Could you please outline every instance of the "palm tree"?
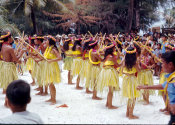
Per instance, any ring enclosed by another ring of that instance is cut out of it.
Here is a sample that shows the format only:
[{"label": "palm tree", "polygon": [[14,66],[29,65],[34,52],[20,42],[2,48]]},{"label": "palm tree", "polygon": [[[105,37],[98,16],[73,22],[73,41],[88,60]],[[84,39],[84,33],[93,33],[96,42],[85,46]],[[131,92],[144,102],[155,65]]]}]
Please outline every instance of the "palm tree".
[{"label": "palm tree", "polygon": [[13,32],[11,33],[16,34],[20,32],[18,28],[17,28],[15,24],[10,24],[7,20],[8,11],[2,6],[0,4],[0,31],[2,32],[7,30]]},{"label": "palm tree", "polygon": [[48,11],[68,11],[68,10],[60,0],[12,0],[8,0],[4,2],[4,4],[7,8],[7,9],[11,10],[12,14],[12,16],[17,15],[23,15],[29,19],[31,20],[33,29],[33,34],[37,34],[38,32],[37,24],[36,19],[36,13],[41,13],[41,10],[46,9],[48,9]]}]

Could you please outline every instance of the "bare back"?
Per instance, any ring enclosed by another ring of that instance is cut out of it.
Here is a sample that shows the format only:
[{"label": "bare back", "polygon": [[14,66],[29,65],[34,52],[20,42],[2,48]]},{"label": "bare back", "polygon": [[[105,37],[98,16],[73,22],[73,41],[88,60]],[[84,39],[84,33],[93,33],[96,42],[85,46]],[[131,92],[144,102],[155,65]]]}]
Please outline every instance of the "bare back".
[{"label": "bare back", "polygon": [[3,45],[2,48],[1,53],[3,57],[3,59],[2,60],[6,62],[15,62],[16,61],[16,57],[13,49],[10,45]]}]

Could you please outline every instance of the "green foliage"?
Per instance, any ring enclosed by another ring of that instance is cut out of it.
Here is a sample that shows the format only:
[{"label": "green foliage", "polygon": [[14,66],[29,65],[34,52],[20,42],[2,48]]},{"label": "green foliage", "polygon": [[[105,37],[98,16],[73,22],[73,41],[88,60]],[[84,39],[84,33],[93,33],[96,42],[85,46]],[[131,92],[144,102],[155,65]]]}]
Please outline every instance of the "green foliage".
[{"label": "green foliage", "polygon": [[[132,29],[138,28],[143,30],[147,30],[151,24],[159,20],[159,15],[157,15],[158,7],[161,6],[166,9],[164,15],[168,15],[175,18],[175,5],[175,0],[159,0],[134,0],[133,14],[133,18],[131,20],[128,15],[128,9],[131,0],[4,0],[1,4],[0,8],[0,28],[6,29],[2,26],[10,26],[4,24],[8,23],[12,24],[14,25],[10,25],[15,29],[19,29],[20,31],[24,31],[29,34],[35,34],[34,27],[35,25],[37,29],[37,33],[50,34],[65,33],[69,33],[70,31],[65,29],[60,26],[62,22],[63,23],[67,22],[67,20],[61,20],[61,17],[57,17],[55,22],[53,21],[53,17],[48,16],[43,14],[43,11],[54,14],[70,14],[78,16],[81,22],[76,20],[81,33],[86,33],[88,30],[95,34],[95,32],[111,33],[122,32],[126,31],[127,24],[132,20]],[[82,17],[87,17],[85,16],[100,18],[100,20],[95,23],[91,23],[87,21],[83,21]],[[165,18],[166,20],[166,27],[171,27],[175,25],[174,20]],[[73,5],[71,9],[65,5],[71,3]],[[165,7],[172,5],[172,9],[168,9]],[[72,9],[77,10],[72,12]],[[31,15],[33,11],[34,16]],[[79,1],[79,4],[76,2]],[[84,2],[85,4],[81,3]]]}]

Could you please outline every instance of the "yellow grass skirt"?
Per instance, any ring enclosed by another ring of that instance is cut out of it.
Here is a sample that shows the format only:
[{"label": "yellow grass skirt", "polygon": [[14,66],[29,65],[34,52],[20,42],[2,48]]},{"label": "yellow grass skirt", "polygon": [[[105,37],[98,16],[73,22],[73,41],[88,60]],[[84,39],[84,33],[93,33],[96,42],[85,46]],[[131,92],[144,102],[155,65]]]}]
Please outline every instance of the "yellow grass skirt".
[{"label": "yellow grass skirt", "polygon": [[90,80],[91,76],[90,78],[91,74],[90,76],[91,70],[92,65],[88,59],[85,60],[83,60],[82,63],[82,67],[80,73],[80,79],[82,80],[86,80],[85,84],[86,88],[89,88],[90,82]]},{"label": "yellow grass skirt", "polygon": [[37,83],[39,86],[43,86],[44,84],[44,82],[45,78],[44,80],[45,67],[44,69],[45,65],[44,66],[45,62],[44,60],[42,61],[41,61],[37,64],[36,75]]},{"label": "yellow grass skirt", "polygon": [[64,60],[64,70],[69,70],[67,71],[71,70],[73,62],[73,57],[66,57]]},{"label": "yellow grass skirt", "polygon": [[13,81],[18,79],[17,71],[16,66],[13,62],[5,62],[3,61],[1,65],[2,65],[0,78],[1,80],[1,88],[6,89],[7,89],[7,86]]},{"label": "yellow grass skirt", "polygon": [[116,69],[110,66],[106,67],[102,68],[102,69],[97,79],[97,88],[100,92],[104,92],[102,91],[106,88],[107,91],[108,89],[108,87],[114,87],[116,91],[117,90],[121,89],[119,87],[119,74],[116,70]]},{"label": "yellow grass skirt", "polygon": [[138,85],[138,81],[136,76],[132,75],[124,75],[123,79],[122,88],[122,94],[123,96],[128,98],[131,99],[138,98],[140,96],[140,92],[136,89]]},{"label": "yellow grass skirt", "polygon": [[31,71],[32,71],[31,74],[32,77],[35,78],[36,78],[38,67],[39,66],[33,59],[33,63]]},{"label": "yellow grass skirt", "polygon": [[151,70],[146,70],[148,69],[144,70],[141,70],[138,74],[138,80],[139,84],[144,85],[153,85],[154,84],[153,81],[153,74]]},{"label": "yellow grass skirt", "polygon": [[72,68],[71,72],[72,70],[71,74],[72,72],[72,76],[79,75],[82,67],[82,62],[83,62],[82,58],[74,58],[73,61]]},{"label": "yellow grass skirt", "polygon": [[90,85],[91,89],[96,89],[97,91],[97,79],[101,70],[100,66],[96,65],[92,65],[91,67],[90,74]]},{"label": "yellow grass skirt", "polygon": [[[153,74],[151,70],[147,69],[143,70],[142,69],[139,73],[138,71],[138,76],[137,76],[139,84],[142,85],[146,85],[150,86],[154,85],[153,80]],[[153,90],[149,90],[150,95],[151,94],[154,94],[156,92]]]},{"label": "yellow grass skirt", "polygon": [[[165,75],[168,74],[164,72],[160,74],[160,77],[159,84],[163,84],[166,80],[166,79]],[[163,90],[159,90],[158,95],[162,95],[163,93],[161,92],[164,92],[164,88]]]},{"label": "yellow grass skirt", "polygon": [[44,63],[44,67],[43,70],[44,68],[43,74],[44,72],[43,77],[44,81],[43,79],[45,85],[47,85],[51,83],[60,83],[61,81],[61,75],[59,66],[57,62],[55,62],[49,63],[45,61]]},{"label": "yellow grass skirt", "polygon": [[28,59],[26,63],[27,69],[28,71],[33,69],[34,62],[33,58],[28,58]]}]

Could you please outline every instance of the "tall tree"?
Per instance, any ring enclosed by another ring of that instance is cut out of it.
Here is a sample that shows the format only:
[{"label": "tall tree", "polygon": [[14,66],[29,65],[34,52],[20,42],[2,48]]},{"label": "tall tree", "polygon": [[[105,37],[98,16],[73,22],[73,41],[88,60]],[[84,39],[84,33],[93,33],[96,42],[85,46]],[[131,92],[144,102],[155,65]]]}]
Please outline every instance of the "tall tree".
[{"label": "tall tree", "polygon": [[[8,0],[4,2],[5,7],[9,10],[11,11],[13,18],[24,17],[24,23],[28,22],[30,23],[31,20],[32,23],[28,25],[30,25],[33,29],[33,34],[39,33],[38,32],[37,23],[37,19],[36,15],[39,13],[42,14],[41,11],[43,9],[48,9],[50,11],[58,11],[62,10],[63,11],[67,11],[67,9],[61,1],[57,0]],[[12,22],[14,19],[11,18]],[[29,21],[25,21],[28,20],[30,20]]]}]

